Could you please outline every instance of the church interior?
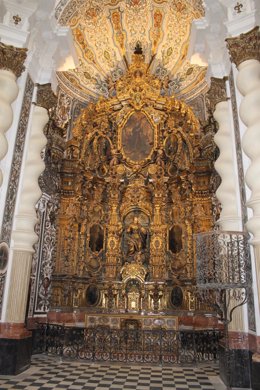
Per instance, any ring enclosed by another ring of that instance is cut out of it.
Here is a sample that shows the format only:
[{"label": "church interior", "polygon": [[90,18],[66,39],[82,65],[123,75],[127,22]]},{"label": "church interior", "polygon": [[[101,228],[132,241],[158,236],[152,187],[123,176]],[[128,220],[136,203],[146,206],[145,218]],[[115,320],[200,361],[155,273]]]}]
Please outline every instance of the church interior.
[{"label": "church interior", "polygon": [[145,371],[146,363],[178,371],[178,365],[216,364],[226,388],[260,389],[260,180],[260,31],[260,2],[254,0],[0,0],[0,335],[0,375],[18,375],[29,369],[34,355],[59,357],[77,362],[97,364],[103,363],[137,364]]}]

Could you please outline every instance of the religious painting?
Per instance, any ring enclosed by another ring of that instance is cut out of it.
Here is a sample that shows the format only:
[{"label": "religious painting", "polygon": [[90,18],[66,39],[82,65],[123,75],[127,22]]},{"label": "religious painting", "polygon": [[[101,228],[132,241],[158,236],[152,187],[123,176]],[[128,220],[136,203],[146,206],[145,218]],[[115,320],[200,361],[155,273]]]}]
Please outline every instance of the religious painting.
[{"label": "religious painting", "polygon": [[151,124],[144,113],[137,111],[129,117],[122,131],[122,146],[125,156],[131,160],[137,162],[143,160],[149,156],[153,148],[154,142],[154,130]]}]

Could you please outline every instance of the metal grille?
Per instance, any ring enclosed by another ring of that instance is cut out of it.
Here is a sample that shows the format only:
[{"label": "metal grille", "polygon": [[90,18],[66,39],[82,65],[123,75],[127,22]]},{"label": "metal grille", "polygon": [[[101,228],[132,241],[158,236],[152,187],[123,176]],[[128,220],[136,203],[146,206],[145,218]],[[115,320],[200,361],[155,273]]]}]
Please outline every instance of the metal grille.
[{"label": "metal grille", "polygon": [[172,331],[161,329],[146,330],[120,329],[112,329],[104,327],[88,328],[67,327],[58,325],[46,324],[41,324],[33,333],[33,353],[45,353],[57,355],[66,358],[83,359],[89,361],[112,361],[117,362],[140,363],[174,364],[213,361],[218,359],[219,340],[223,336],[219,330],[186,330]]},{"label": "metal grille", "polygon": [[197,275],[197,284],[200,289],[220,289],[243,288],[250,284],[251,281],[249,248],[248,241],[248,234],[243,232],[222,232],[212,231],[214,232],[201,233],[196,236]]}]

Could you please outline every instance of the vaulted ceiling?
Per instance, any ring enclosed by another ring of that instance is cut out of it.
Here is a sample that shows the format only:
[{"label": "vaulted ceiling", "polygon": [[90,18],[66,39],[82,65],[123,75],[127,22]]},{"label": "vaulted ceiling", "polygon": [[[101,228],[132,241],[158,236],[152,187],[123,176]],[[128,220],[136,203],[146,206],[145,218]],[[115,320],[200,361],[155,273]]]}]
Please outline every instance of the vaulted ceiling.
[{"label": "vaulted ceiling", "polygon": [[174,95],[186,100],[190,100],[203,91],[206,87],[205,75],[206,67],[191,64],[187,57],[192,20],[203,17],[204,11],[201,0],[63,0],[56,9],[56,17],[61,25],[71,27],[79,61],[78,66],[65,72],[58,72],[58,80],[62,87],[71,95],[83,101],[95,100],[100,96],[108,97],[112,84],[125,73],[130,62],[135,46],[139,43],[145,56],[146,61],[150,66],[150,71],[162,80],[162,93],[166,95]]}]

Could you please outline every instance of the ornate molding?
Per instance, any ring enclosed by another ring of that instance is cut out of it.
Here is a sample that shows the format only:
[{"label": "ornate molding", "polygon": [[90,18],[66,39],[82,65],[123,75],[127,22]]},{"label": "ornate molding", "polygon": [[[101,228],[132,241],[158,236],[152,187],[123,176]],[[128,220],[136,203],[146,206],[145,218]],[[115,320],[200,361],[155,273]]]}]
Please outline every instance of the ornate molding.
[{"label": "ornate molding", "polygon": [[236,65],[237,67],[243,62],[247,60],[254,59],[260,61],[260,33],[258,25],[252,30],[237,37],[229,38],[226,39],[227,45],[231,59]]},{"label": "ornate molding", "polygon": [[227,101],[226,87],[225,83],[227,79],[227,77],[221,78],[223,79],[212,77],[211,80],[211,85],[209,90],[206,95],[206,102],[207,108],[209,112],[213,113],[217,104],[223,101]]},{"label": "ornate molding", "polygon": [[6,45],[0,42],[0,69],[10,70],[11,71],[15,74],[17,78],[21,76],[22,72],[25,70],[24,63],[25,60],[27,56],[27,49],[25,48],[17,48],[13,46]]},{"label": "ornate molding", "polygon": [[242,150],[240,134],[239,119],[238,107],[235,90],[235,83],[234,76],[232,68],[229,77],[230,95],[233,115],[233,119],[234,131],[236,147],[236,154],[238,170],[239,189],[240,193],[241,210],[242,214],[242,220],[243,226],[244,228],[247,221],[248,221],[248,217],[246,203],[245,177],[242,156]]},{"label": "ornate molding", "polygon": [[38,85],[37,94],[37,100],[36,104],[41,107],[45,108],[48,112],[54,108],[57,104],[57,98],[55,94],[53,92],[51,88],[51,84],[49,83],[40,85]]}]

